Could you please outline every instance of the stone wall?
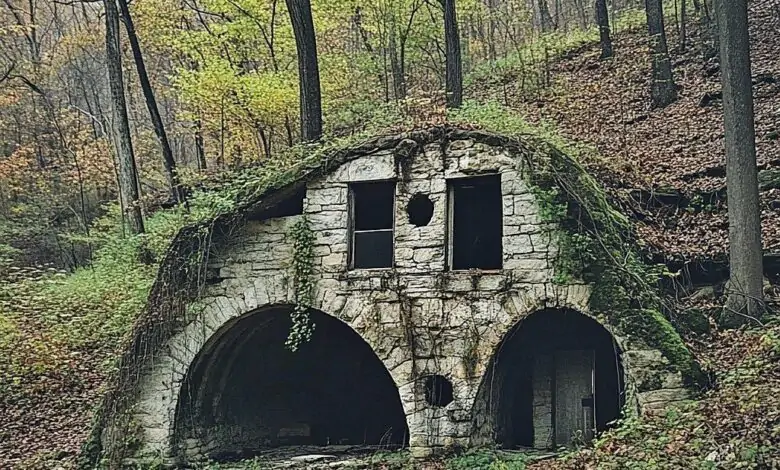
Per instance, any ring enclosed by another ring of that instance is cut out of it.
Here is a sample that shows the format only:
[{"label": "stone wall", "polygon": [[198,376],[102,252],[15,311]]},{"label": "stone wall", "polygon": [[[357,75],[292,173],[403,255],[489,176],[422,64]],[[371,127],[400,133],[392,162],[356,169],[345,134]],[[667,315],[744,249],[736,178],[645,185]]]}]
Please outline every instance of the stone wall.
[{"label": "stone wall", "polygon": [[[466,140],[455,140],[443,146],[441,142],[430,143],[406,161],[389,149],[356,159],[308,185],[303,211],[316,234],[315,248],[316,287],[314,307],[343,321],[363,337],[386,366],[398,389],[410,432],[410,448],[422,455],[448,446],[490,443],[496,418],[489,416],[488,398],[479,388],[498,346],[506,334],[526,316],[546,308],[566,308],[588,315],[589,287],[577,284],[563,286],[554,283],[552,262],[556,253],[551,229],[540,218],[535,199],[524,179],[523,159],[508,150]],[[301,215],[250,223],[227,245],[215,246],[209,268],[214,275],[201,302],[190,306],[184,326],[145,370],[140,383],[140,394],[136,407],[136,420],[142,432],[140,455],[174,456],[181,451],[190,459],[200,451],[197,447],[177,449],[174,444],[176,410],[181,385],[191,363],[208,342],[218,341],[236,318],[248,315],[265,306],[291,304],[294,296],[290,269],[292,246],[289,230]],[[495,271],[454,272],[445,270],[447,235],[447,179],[489,173],[500,173],[503,207],[503,269]],[[395,269],[348,271],[348,183],[397,178],[395,226]],[[686,397],[679,373],[669,372],[667,360],[636,337],[610,329],[620,347],[628,386],[634,392],[635,404],[652,409]],[[433,374],[443,375],[453,383],[454,400],[444,408],[427,405],[419,378]],[[426,194],[434,204],[434,215],[426,227],[410,225],[405,209],[409,200],[417,193]]]}]

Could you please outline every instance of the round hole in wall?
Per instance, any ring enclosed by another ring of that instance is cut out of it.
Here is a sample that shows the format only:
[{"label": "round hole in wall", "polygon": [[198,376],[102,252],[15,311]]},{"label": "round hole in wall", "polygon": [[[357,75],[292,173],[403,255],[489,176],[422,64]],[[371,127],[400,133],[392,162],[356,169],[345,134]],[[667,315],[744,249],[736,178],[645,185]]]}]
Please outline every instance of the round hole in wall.
[{"label": "round hole in wall", "polygon": [[436,407],[442,407],[446,406],[453,401],[453,384],[446,378],[440,375],[432,375],[424,377],[424,393],[426,402],[430,405]]},{"label": "round hole in wall", "polygon": [[409,218],[409,222],[417,227],[426,226],[432,219],[434,207],[433,203],[426,194],[416,194],[411,199],[407,206],[407,211]]}]

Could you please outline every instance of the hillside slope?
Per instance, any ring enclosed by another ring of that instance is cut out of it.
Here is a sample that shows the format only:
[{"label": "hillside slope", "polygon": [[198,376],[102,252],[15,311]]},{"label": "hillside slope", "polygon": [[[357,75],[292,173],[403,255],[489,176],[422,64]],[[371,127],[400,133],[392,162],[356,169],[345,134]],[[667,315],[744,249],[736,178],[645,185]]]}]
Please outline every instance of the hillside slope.
[{"label": "hillside slope", "polygon": [[[611,194],[633,213],[639,235],[658,259],[685,264],[727,259],[728,233],[720,79],[715,61],[703,62],[699,27],[694,27],[687,52],[679,53],[673,23],[667,25],[679,100],[665,109],[651,111],[648,98],[650,61],[644,31],[625,31],[616,37],[616,59],[600,62],[598,44],[591,44],[551,64],[552,88],[530,99],[519,92],[486,88],[479,92],[483,97],[499,99],[536,124],[551,125],[567,138],[594,147],[601,158],[587,159],[584,164],[601,178]],[[780,413],[775,391],[780,384],[780,327],[775,324],[749,330],[717,332],[701,336],[689,335],[689,345],[712,375],[713,386],[687,408],[663,416],[629,420],[620,428],[601,437],[595,447],[531,466],[535,469],[714,468],[780,469]],[[759,169],[761,173],[762,226],[765,249],[770,261],[780,252],[780,55],[780,18],[771,1],[755,1],[749,4]],[[721,298],[695,293],[692,285],[682,285],[675,298],[677,311],[717,312]],[[778,304],[778,271],[775,263],[766,264],[774,285],[766,288],[775,310]],[[708,279],[723,282],[724,272]]]},{"label": "hillside slope", "polygon": [[[649,81],[650,57],[644,31],[623,31],[615,37],[615,59],[598,61],[600,50],[598,44],[591,44],[551,64],[552,87],[533,99],[527,99],[519,90],[519,82],[515,81],[504,87],[487,88],[476,92],[484,98],[494,98],[519,111],[532,123],[550,122],[567,138],[593,146],[604,159],[584,162],[612,191],[630,201],[640,222],[638,228],[644,240],[667,259],[690,259],[724,256],[728,248],[725,197],[725,166],[719,72],[714,61],[704,63],[701,50],[700,28],[690,24],[689,45],[685,53],[679,53],[674,21],[669,21],[667,27],[675,79],[679,89],[679,100],[665,109],[649,110]],[[765,181],[761,195],[763,234],[766,249],[780,253],[780,52],[780,18],[772,1],[754,1],[749,5],[756,119],[758,163]]]}]

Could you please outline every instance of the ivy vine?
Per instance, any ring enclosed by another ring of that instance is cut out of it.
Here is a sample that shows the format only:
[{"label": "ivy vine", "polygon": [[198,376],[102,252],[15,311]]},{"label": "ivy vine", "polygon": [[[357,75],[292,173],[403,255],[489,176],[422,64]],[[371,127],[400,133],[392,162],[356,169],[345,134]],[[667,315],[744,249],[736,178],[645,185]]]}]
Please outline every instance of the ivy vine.
[{"label": "ivy vine", "polygon": [[315,326],[312,322],[309,314],[309,310],[313,303],[313,244],[315,237],[307,218],[303,217],[293,226],[290,234],[293,241],[293,258],[292,262],[295,303],[291,316],[292,323],[285,346],[292,351],[297,351],[301,345],[310,340]]}]

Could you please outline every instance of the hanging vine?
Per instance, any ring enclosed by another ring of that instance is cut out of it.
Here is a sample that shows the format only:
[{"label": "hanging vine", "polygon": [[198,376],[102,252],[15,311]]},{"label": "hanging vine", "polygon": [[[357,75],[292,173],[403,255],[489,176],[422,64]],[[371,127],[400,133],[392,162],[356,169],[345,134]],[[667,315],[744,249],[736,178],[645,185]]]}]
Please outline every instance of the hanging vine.
[{"label": "hanging vine", "polygon": [[292,260],[295,305],[291,315],[292,324],[285,344],[292,351],[298,350],[300,346],[310,340],[315,326],[311,321],[309,310],[313,302],[313,250],[314,234],[307,218],[303,217],[292,227],[291,234],[293,241],[293,262]]}]

